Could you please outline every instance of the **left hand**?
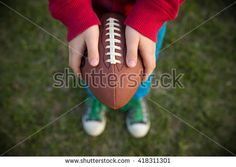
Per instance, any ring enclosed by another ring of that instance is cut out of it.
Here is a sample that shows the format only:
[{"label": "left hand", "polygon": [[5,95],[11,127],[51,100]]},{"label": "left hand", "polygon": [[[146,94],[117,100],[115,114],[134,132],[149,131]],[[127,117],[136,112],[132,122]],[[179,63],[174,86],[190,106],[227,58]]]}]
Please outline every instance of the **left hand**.
[{"label": "left hand", "polygon": [[126,26],[125,35],[126,33],[126,38],[127,52],[126,61],[127,65],[131,68],[135,66],[137,62],[138,51],[140,52],[143,62],[145,70],[145,72],[144,70],[145,75],[143,80],[145,81],[147,80],[149,75],[152,73],[156,66],[156,59],[155,55],[156,43],[148,38],[144,36],[134,29],[128,26]]}]

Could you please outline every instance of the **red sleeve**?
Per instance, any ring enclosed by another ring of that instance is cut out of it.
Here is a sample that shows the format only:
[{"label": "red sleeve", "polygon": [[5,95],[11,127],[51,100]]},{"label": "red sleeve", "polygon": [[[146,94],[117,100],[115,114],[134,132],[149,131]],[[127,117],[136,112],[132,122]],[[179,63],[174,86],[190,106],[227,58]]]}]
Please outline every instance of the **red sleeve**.
[{"label": "red sleeve", "polygon": [[152,40],[156,42],[157,38],[157,33],[162,25],[165,21],[172,20],[176,18],[179,10],[180,4],[184,1],[182,0],[137,0],[137,2],[128,16],[125,22],[125,24],[133,28],[145,36]]},{"label": "red sleeve", "polygon": [[92,0],[49,0],[49,9],[51,13],[51,14],[55,19],[59,20],[67,27],[68,31],[67,37],[68,41],[69,41],[88,28],[93,25],[100,24],[100,22],[98,18],[92,8],[91,1]]}]

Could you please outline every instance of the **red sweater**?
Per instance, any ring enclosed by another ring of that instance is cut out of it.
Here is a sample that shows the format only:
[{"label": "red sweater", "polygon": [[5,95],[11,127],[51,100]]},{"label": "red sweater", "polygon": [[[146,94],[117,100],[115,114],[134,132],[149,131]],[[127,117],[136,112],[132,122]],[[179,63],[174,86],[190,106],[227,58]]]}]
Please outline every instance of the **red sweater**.
[{"label": "red sweater", "polygon": [[69,42],[71,40],[92,25],[99,25],[100,23],[99,19],[97,15],[106,12],[117,12],[121,13],[126,16],[125,24],[133,28],[145,36],[154,41],[156,41],[157,32],[164,22],[166,21],[175,19],[178,13],[180,5],[183,0],[120,0],[91,0],[73,0],[49,0],[49,8],[51,13],[53,17],[59,20],[68,28],[68,34],[67,38]]}]

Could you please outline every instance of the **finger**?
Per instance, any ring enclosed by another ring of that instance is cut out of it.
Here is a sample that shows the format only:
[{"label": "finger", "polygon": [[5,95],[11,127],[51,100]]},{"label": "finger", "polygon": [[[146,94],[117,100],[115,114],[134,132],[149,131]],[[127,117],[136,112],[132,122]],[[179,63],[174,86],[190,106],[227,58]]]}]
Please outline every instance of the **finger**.
[{"label": "finger", "polygon": [[80,68],[81,60],[82,56],[75,55],[71,54],[73,55],[70,55],[69,61],[69,65],[77,76],[79,76],[81,73]]},{"label": "finger", "polygon": [[72,69],[76,75],[80,75],[81,73],[80,69],[81,59],[83,55],[83,53],[85,49],[85,43],[84,41],[79,39],[75,39],[75,40],[70,42],[69,45],[69,65]]},{"label": "finger", "polygon": [[127,26],[126,31],[126,44],[127,48],[126,61],[127,65],[132,68],[133,66],[134,68],[137,62],[138,48],[139,38],[139,34],[134,30],[130,27]]},{"label": "finger", "polygon": [[97,66],[99,62],[99,58],[98,45],[99,33],[98,26],[93,26],[89,29],[91,30],[89,34],[86,34],[85,41],[88,53],[88,60],[90,64],[90,65],[95,66]]},{"label": "finger", "polygon": [[152,73],[156,66],[155,48],[155,46],[153,50],[153,47],[149,45],[150,46],[144,47],[140,47],[140,51],[142,58],[144,66],[144,75],[145,73],[143,80],[146,81],[151,73]]},{"label": "finger", "polygon": [[147,56],[144,56],[143,60],[144,64],[144,69],[145,67],[144,73],[145,71],[143,80],[146,81],[151,73],[153,72],[156,66],[156,64],[155,59],[151,59],[150,56],[151,55]]}]

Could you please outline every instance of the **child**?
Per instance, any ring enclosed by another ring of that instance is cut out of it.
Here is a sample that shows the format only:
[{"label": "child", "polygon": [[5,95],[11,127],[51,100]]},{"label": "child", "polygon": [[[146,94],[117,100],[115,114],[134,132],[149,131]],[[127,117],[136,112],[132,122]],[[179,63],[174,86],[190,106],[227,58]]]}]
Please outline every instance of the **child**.
[{"label": "child", "polygon": [[[150,88],[151,77],[148,77],[152,72],[154,70],[163,39],[166,27],[166,21],[175,19],[178,13],[179,7],[183,0],[102,0],[49,0],[49,8],[53,17],[61,21],[68,28],[68,34],[67,38],[69,42],[69,64],[75,73],[76,74],[80,74],[80,63],[83,52],[87,47],[88,53],[88,58],[89,62],[93,67],[99,64],[98,44],[99,30],[98,26],[100,23],[98,16],[104,13],[111,12],[115,12],[123,14],[126,18],[125,22],[126,28],[125,32],[126,36],[127,51],[126,62],[130,69],[136,65],[138,49],[139,50],[144,64],[146,76],[144,80],[144,86],[140,86],[132,99],[122,110],[127,111],[127,117],[126,121],[127,127],[131,135],[137,138],[145,136],[148,132],[150,128],[150,122],[147,111],[147,108],[143,99],[149,92]],[[90,96],[82,121],[84,129],[89,135],[94,136],[100,135],[104,131],[106,123],[105,111],[108,109],[101,103],[89,92]]]}]

